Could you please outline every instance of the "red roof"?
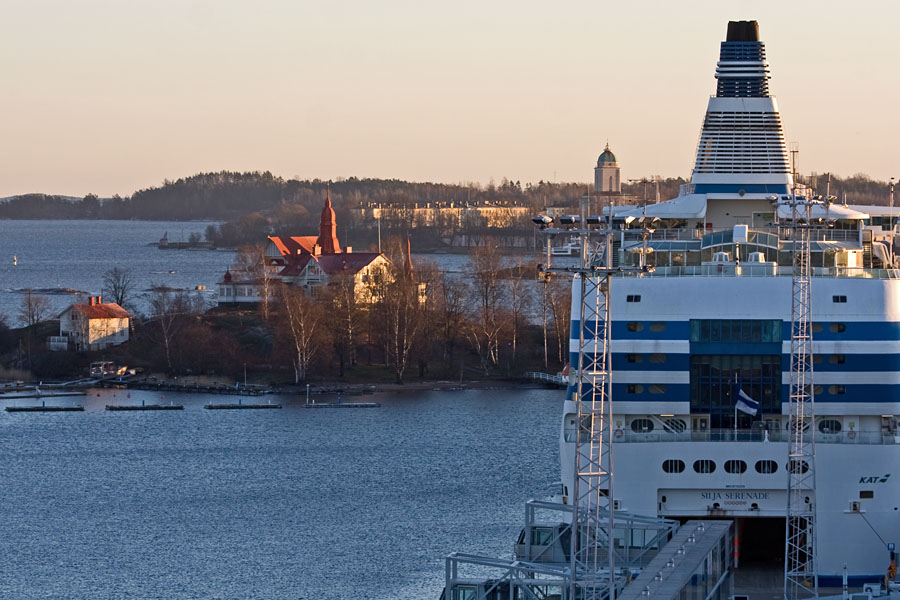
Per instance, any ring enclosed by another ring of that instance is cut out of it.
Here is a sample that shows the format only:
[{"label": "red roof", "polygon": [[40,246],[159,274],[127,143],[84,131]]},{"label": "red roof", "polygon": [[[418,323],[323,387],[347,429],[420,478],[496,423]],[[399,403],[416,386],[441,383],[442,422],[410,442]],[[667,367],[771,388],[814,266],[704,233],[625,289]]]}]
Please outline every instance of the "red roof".
[{"label": "red roof", "polygon": [[89,319],[109,319],[113,318],[117,319],[132,318],[133,315],[116,303],[100,303],[98,304],[73,304],[71,308],[78,311]]},{"label": "red roof", "polygon": [[278,274],[280,277],[291,277],[298,276],[303,270],[313,257],[311,254],[305,254],[292,258],[288,263]]},{"label": "red roof", "polygon": [[347,253],[327,255],[322,255],[315,257],[318,261],[323,271],[329,275],[333,275],[342,272],[348,271],[352,273],[356,273],[371,263],[380,255],[377,253],[357,253]]},{"label": "red roof", "polygon": [[314,245],[317,243],[317,236],[293,236],[289,237],[283,236],[269,236],[268,239],[272,241],[282,256],[295,256],[299,254],[312,254]]}]

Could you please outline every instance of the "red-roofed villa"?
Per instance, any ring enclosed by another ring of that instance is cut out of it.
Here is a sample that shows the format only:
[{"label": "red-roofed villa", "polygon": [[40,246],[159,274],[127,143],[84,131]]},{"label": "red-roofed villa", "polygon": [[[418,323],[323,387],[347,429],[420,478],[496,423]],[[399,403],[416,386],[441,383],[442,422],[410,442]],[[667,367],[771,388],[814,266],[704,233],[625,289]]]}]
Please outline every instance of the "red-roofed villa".
[{"label": "red-roofed villa", "polygon": [[60,335],[50,337],[49,342],[49,350],[102,350],[128,341],[129,337],[130,321],[134,316],[116,303],[103,303],[101,296],[90,296],[88,304],[73,304],[59,315],[60,323]]}]

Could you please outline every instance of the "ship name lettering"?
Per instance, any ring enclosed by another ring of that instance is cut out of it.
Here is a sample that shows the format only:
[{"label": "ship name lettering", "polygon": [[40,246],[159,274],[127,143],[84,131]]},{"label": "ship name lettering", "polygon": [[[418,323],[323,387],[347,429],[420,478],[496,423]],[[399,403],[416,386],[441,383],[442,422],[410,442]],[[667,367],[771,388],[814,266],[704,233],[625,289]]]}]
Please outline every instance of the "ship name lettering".
[{"label": "ship name lettering", "polygon": [[769,492],[751,491],[727,491],[725,492],[711,491],[701,492],[701,498],[705,500],[769,500]]}]

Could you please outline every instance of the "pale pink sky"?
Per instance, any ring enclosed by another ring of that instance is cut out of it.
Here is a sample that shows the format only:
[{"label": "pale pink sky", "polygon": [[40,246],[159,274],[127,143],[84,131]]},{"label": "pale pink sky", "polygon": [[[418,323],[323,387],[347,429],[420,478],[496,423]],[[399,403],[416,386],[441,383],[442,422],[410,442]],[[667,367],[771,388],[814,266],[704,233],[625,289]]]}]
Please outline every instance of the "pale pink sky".
[{"label": "pale pink sky", "polygon": [[849,175],[860,172],[882,179],[900,175],[898,160],[898,3],[885,1],[830,2],[826,0],[638,2],[499,0],[328,0],[32,0],[6,2],[0,27],[0,108],[0,197],[29,192],[121,195],[204,170],[268,170],[285,177],[332,179],[351,176],[451,182],[501,180],[591,181],[593,164],[608,138],[626,176],[689,176],[707,97],[715,91],[714,68],[728,19],[758,19],[772,71],[771,90],[779,101],[788,140],[800,142],[800,169]]}]

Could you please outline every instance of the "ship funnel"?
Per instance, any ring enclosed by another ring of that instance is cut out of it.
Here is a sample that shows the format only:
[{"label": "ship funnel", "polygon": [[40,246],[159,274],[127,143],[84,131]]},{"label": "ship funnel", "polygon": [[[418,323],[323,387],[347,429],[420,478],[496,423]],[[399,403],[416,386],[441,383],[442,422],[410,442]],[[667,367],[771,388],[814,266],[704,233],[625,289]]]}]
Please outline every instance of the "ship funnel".
[{"label": "ship funnel", "polygon": [[729,21],[727,29],[726,41],[731,42],[760,42],[758,23],[754,20],[751,21]]}]

